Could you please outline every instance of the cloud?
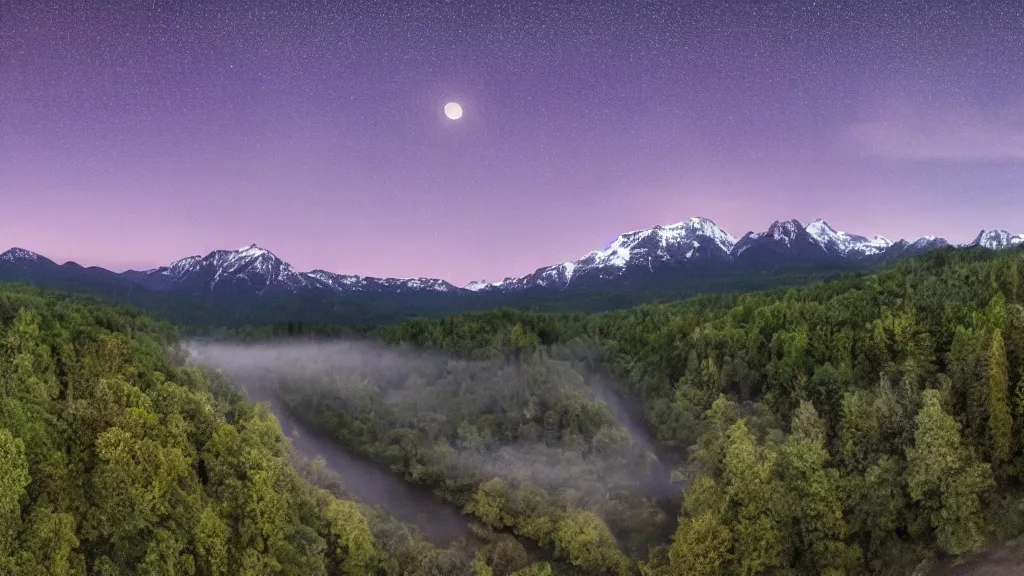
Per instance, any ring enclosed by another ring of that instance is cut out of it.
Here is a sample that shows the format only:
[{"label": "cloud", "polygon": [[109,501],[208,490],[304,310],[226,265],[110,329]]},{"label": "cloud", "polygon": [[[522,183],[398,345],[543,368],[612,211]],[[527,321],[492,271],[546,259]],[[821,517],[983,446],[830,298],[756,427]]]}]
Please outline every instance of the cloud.
[{"label": "cloud", "polygon": [[865,154],[911,160],[945,160],[990,161],[1024,160],[1024,124],[1019,115],[1007,115],[996,118],[984,118],[980,115],[959,113],[942,115],[900,115],[854,124],[849,128],[848,136]]}]

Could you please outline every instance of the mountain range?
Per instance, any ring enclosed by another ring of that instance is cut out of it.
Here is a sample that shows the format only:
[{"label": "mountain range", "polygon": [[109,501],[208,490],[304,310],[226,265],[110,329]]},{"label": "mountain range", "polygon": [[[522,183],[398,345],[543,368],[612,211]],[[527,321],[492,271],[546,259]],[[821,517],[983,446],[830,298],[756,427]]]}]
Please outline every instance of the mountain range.
[{"label": "mountain range", "polygon": [[[928,236],[911,241],[861,236],[836,230],[820,218],[804,226],[798,220],[776,221],[764,232],[749,232],[737,239],[706,218],[698,217],[674,224],[624,233],[604,249],[591,252],[575,260],[538,269],[530,274],[494,282],[472,282],[462,288],[436,278],[375,278],[318,270],[301,273],[266,249],[253,244],[236,250],[216,250],[204,256],[190,256],[152,270],[117,272],[70,262],[59,265],[44,256],[17,247],[0,254],[0,281],[15,281],[131,302],[161,312],[192,307],[191,321],[202,324],[227,313],[227,323],[301,316],[303,320],[348,317],[355,311],[370,314],[366,321],[380,321],[374,315],[384,311],[402,318],[432,311],[448,312],[571,297],[579,299],[581,294],[620,295],[619,299],[592,304],[589,308],[604,309],[644,302],[639,293],[657,294],[662,297],[681,297],[695,292],[739,289],[741,284],[754,288],[773,285],[773,280],[749,285],[752,277],[780,277],[796,273],[830,273],[867,268],[951,245],[944,238]],[[1001,230],[982,230],[969,245],[996,250],[1024,245],[1024,236]]]}]

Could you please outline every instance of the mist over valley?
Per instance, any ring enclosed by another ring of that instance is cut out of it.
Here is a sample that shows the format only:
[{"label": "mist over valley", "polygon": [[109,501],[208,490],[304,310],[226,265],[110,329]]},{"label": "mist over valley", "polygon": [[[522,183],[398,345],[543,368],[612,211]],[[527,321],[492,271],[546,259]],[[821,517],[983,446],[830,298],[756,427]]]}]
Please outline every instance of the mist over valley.
[{"label": "mist over valley", "polygon": [[[235,343],[193,340],[185,345],[193,362],[216,369],[245,391],[251,400],[268,402],[297,448],[310,458],[322,454],[353,494],[390,512],[396,518],[412,522],[434,537],[457,533],[447,527],[467,522],[469,518],[452,518],[450,501],[465,509],[474,505],[467,491],[474,486],[515,486],[545,492],[576,508],[601,511],[622,540],[634,539],[633,552],[644,553],[646,544],[636,539],[634,523],[646,523],[644,533],[666,538],[675,527],[672,509],[678,506],[679,485],[672,485],[668,468],[653,454],[655,440],[618,397],[596,377],[586,378],[567,360],[554,360],[546,353],[531,360],[465,360],[413,349],[365,341]],[[425,487],[415,491],[399,479]],[[383,476],[381,463],[391,466]]]}]

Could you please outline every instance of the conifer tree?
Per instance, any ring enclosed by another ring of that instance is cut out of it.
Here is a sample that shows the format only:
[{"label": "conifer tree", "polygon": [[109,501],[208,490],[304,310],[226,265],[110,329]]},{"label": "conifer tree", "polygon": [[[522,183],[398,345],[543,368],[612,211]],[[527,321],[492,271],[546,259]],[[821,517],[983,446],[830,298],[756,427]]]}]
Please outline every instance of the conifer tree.
[{"label": "conifer tree", "polygon": [[991,462],[995,470],[1010,459],[1012,450],[1013,430],[1013,423],[1009,403],[1009,378],[1005,350],[1001,330],[994,331],[988,357],[988,403]]},{"label": "conifer tree", "polygon": [[962,443],[959,426],[953,418],[942,410],[938,390],[925,390],[924,404],[916,419],[917,425],[914,445],[907,450],[909,494],[925,509],[939,547],[947,553],[959,555],[975,551],[982,545],[983,539],[981,531],[982,521],[980,495],[992,485],[991,469],[988,464],[975,462]]}]

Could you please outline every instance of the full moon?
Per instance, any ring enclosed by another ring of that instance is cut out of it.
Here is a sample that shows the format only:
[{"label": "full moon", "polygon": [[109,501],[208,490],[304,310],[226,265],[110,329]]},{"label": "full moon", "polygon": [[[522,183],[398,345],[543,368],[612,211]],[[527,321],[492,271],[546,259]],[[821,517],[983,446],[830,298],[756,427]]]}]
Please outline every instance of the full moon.
[{"label": "full moon", "polygon": [[448,102],[444,107],[444,112],[447,117],[452,120],[456,120],[460,118],[463,113],[461,105],[456,102]]}]

